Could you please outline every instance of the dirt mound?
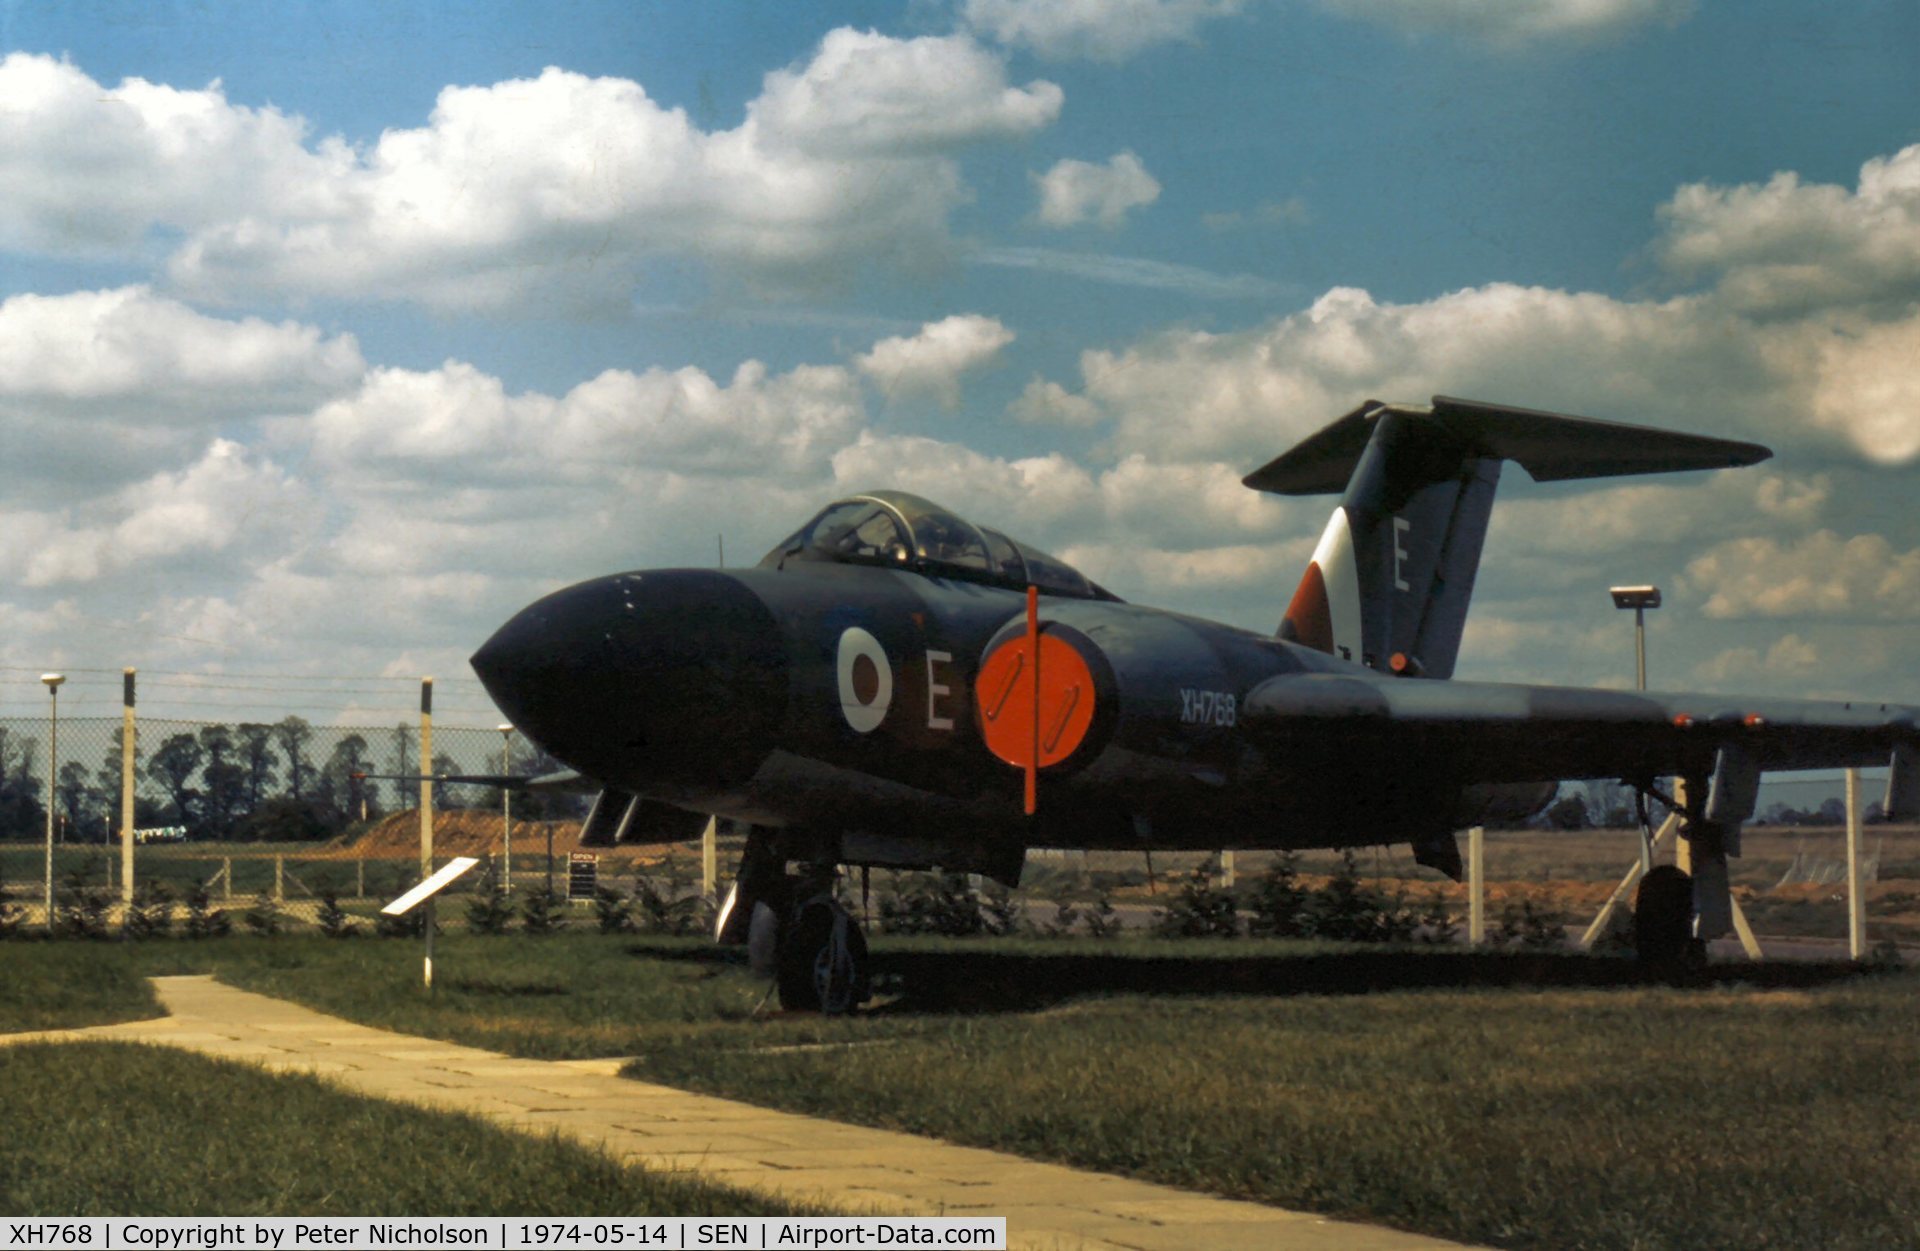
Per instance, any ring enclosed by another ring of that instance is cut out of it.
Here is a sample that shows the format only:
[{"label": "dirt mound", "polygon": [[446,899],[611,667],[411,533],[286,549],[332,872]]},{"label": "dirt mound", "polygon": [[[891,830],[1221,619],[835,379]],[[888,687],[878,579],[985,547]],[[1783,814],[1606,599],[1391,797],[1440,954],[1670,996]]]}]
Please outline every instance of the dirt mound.
[{"label": "dirt mound", "polygon": [[[433,835],[435,856],[487,856],[502,852],[502,816],[497,812],[468,809],[435,810]],[[420,821],[418,809],[408,809],[389,815],[368,828],[328,845],[328,850],[352,857],[374,859],[417,859],[420,851]],[[581,821],[513,821],[512,850],[516,856],[545,856],[551,831],[553,854],[559,858],[579,849]],[[589,848],[602,857],[653,863],[663,860],[674,844],[654,845],[628,844],[616,847]]]}]

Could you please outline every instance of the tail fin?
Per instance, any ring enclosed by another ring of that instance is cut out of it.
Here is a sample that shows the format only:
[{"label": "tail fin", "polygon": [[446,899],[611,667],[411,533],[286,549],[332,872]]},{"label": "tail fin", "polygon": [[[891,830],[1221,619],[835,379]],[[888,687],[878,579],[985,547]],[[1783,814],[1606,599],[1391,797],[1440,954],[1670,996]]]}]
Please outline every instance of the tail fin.
[{"label": "tail fin", "polygon": [[1436,396],[1430,408],[1366,402],[1242,480],[1253,489],[1295,496],[1344,491],[1280,625],[1279,636],[1383,670],[1445,679],[1454,669],[1503,459],[1517,461],[1535,480],[1549,481],[1750,465],[1772,456],[1760,445]]}]

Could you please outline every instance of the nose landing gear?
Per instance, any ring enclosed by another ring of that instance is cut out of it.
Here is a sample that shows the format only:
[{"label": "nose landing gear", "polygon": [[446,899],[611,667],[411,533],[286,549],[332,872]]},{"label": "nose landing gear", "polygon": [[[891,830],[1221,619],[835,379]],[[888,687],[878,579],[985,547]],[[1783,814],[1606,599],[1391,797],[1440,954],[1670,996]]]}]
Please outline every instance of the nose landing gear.
[{"label": "nose landing gear", "polygon": [[773,831],[755,830],[749,834],[738,876],[717,918],[715,936],[721,945],[746,945],[755,974],[774,978],[783,1010],[845,1014],[870,998],[867,946],[859,925],[833,894],[837,873],[832,863],[808,863],[797,873],[788,873],[785,853],[774,845]]}]

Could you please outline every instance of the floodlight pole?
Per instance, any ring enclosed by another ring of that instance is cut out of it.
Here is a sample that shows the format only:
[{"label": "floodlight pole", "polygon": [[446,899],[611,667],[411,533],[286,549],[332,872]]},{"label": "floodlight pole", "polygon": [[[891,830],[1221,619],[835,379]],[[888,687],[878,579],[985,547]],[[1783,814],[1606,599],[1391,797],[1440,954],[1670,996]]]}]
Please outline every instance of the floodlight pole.
[{"label": "floodlight pole", "polygon": [[[1645,633],[1645,610],[1661,607],[1661,593],[1658,587],[1650,585],[1610,587],[1610,595],[1617,610],[1631,608],[1635,615],[1636,690],[1644,692],[1647,688]],[[1643,875],[1653,869],[1654,840],[1650,832],[1643,827],[1641,843],[1641,871]]]},{"label": "floodlight pole", "polygon": [[1645,610],[1661,607],[1662,598],[1659,588],[1651,585],[1610,587],[1610,594],[1615,607],[1622,610],[1630,608],[1635,612],[1636,664],[1637,689],[1643,691],[1647,688],[1645,634]]},{"label": "floodlight pole", "polygon": [[[511,796],[512,790],[510,786],[501,786],[503,813],[503,847],[504,859],[502,879],[503,889],[510,894],[511,890]],[[503,734],[502,776],[511,775],[510,752],[510,742],[513,731],[513,725],[503,723],[496,728]]]},{"label": "floodlight pole", "polygon": [[1647,687],[1644,612],[1644,606],[1636,605],[1635,610],[1636,668],[1637,677],[1636,690],[1645,691]]},{"label": "floodlight pole", "polygon": [[50,934],[54,930],[53,856],[55,811],[58,799],[57,782],[58,759],[57,740],[57,689],[66,679],[63,673],[45,673],[39,679],[48,686],[50,696],[49,755],[47,770],[48,781],[46,813],[44,896],[46,926]]}]

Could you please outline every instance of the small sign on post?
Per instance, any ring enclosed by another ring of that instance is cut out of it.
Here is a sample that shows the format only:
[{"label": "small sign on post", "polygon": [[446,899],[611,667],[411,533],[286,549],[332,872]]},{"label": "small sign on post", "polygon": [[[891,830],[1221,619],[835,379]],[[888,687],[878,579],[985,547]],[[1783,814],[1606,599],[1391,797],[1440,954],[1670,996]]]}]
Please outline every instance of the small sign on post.
[{"label": "small sign on post", "polygon": [[568,901],[594,900],[597,889],[597,854],[574,852],[569,855]]},{"label": "small sign on post", "polygon": [[[402,916],[424,903],[430,903],[438,893],[479,863],[478,859],[469,857],[456,857],[410,890],[381,908],[382,915]],[[430,907],[425,926],[425,951],[423,969],[423,983],[428,990],[432,990],[435,920]]]}]

